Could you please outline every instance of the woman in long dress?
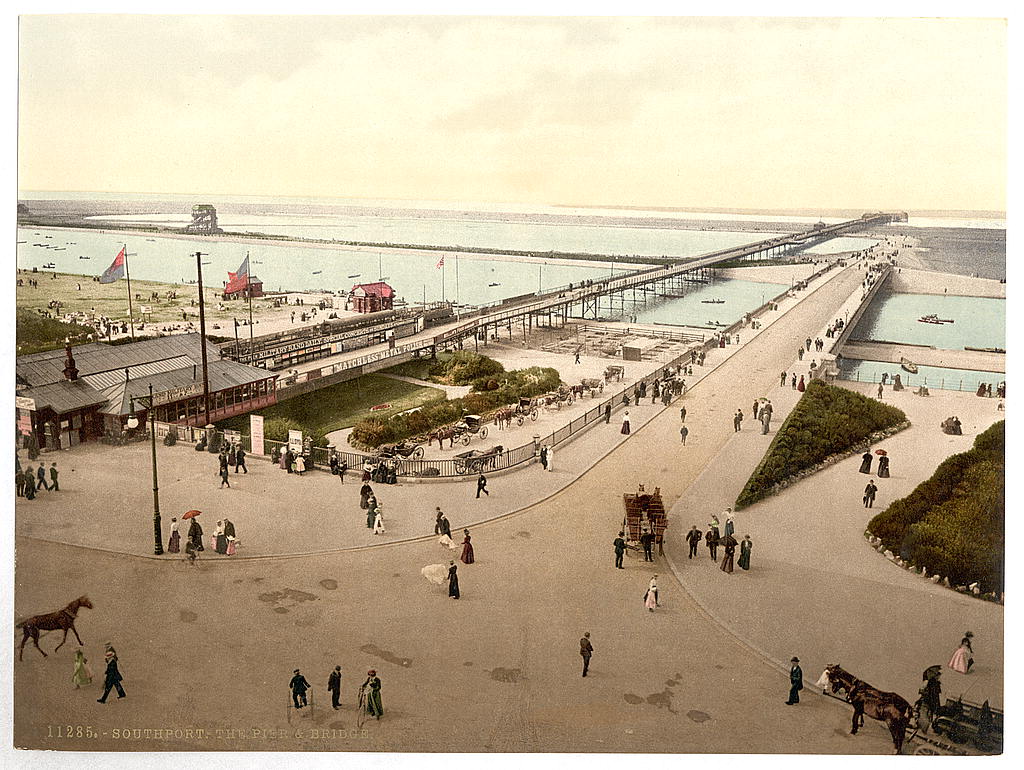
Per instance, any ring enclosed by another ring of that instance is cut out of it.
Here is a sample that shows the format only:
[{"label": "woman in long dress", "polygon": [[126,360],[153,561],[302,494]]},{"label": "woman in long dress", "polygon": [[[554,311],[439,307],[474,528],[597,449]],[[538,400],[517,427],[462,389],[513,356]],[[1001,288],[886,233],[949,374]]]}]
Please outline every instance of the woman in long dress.
[{"label": "woman in long dress", "polygon": [[376,675],[375,670],[369,670],[367,679],[359,690],[364,694],[366,706],[366,712],[379,720],[383,714],[381,694],[381,681]]},{"label": "woman in long dress", "polygon": [[384,524],[380,507],[379,506],[374,510],[373,534],[377,535],[380,534],[385,534]]},{"label": "woman in long dress", "polygon": [[376,519],[378,505],[375,500],[368,505],[367,512],[367,528],[373,529]]},{"label": "woman in long dress", "polygon": [[968,673],[974,662],[971,641],[973,636],[972,632],[968,631],[961,641],[960,645],[954,653],[948,664],[950,668],[960,673],[964,674]]},{"label": "woman in long dress", "polygon": [[889,458],[885,455],[879,456],[878,462],[877,475],[881,478],[890,478],[889,463]]},{"label": "woman in long dress", "polygon": [[630,419],[628,409],[624,414],[622,420],[621,434],[625,435],[630,435]]},{"label": "woman in long dress", "polygon": [[798,382],[797,388],[798,392],[804,392],[806,388],[805,383],[804,375],[800,375],[799,384]]},{"label": "woman in long dress", "polygon": [[871,474],[871,467],[873,456],[869,447],[868,449],[862,456],[862,463],[858,471],[865,474]]},{"label": "woman in long dress", "polygon": [[734,534],[734,525],[733,516],[730,515],[726,517],[725,532],[725,536],[730,536]]},{"label": "woman in long dress", "polygon": [[227,553],[227,540],[223,521],[218,521],[214,534],[215,542],[215,549],[217,553],[224,555]]},{"label": "woman in long dress", "polygon": [[547,461],[546,470],[550,472],[553,471],[553,463],[554,451],[550,444],[547,448]]},{"label": "woman in long dress", "polygon": [[360,490],[360,508],[365,510],[369,507],[368,502],[369,498],[372,494],[372,488],[368,483],[364,483]]},{"label": "woman in long dress", "polygon": [[742,570],[749,570],[750,566],[750,555],[752,548],[752,542],[749,535],[745,535],[743,540],[740,545],[740,556],[738,560],[738,564]]},{"label": "woman in long dress", "polygon": [[460,558],[463,563],[468,564],[474,563],[474,552],[469,531],[467,528],[464,531],[463,550]]},{"label": "woman in long dress", "polygon": [[180,544],[179,523],[176,518],[172,518],[171,531],[167,549],[168,553],[178,553],[180,550]]},{"label": "woman in long dress", "polygon": [[459,582],[457,572],[457,568],[454,561],[451,561],[448,572],[449,594],[450,598],[459,599],[460,597]]},{"label": "woman in long dress", "polygon": [[654,575],[650,581],[648,589],[644,596],[644,605],[652,613],[658,605],[658,589],[656,581],[658,575]]},{"label": "woman in long dress", "polygon": [[72,681],[78,690],[81,686],[91,684],[92,678],[92,674],[87,664],[87,661],[82,650],[77,650],[75,654],[75,660]]}]

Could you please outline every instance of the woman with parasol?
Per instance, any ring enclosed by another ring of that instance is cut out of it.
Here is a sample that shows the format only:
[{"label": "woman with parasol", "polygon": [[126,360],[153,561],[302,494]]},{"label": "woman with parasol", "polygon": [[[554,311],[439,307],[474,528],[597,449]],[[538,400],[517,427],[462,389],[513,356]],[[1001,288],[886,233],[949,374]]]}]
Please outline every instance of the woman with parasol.
[{"label": "woman with parasol", "polygon": [[733,572],[734,558],[736,547],[738,543],[731,533],[721,539],[720,543],[724,548],[724,553],[722,562],[720,567],[722,571],[730,574]]},{"label": "woman with parasol", "polygon": [[889,459],[886,450],[880,449],[875,451],[875,454],[879,456],[878,459],[877,475],[881,478],[890,478],[889,463]]},{"label": "woman with parasol", "polygon": [[186,545],[186,555],[193,563],[198,556],[198,552],[205,549],[202,542],[203,532],[202,528],[197,519],[201,512],[197,510],[190,510],[183,515],[182,520],[191,519],[188,534],[188,541]]},{"label": "woman with parasol", "polygon": [[923,673],[922,678],[925,684],[919,690],[920,698],[918,702],[919,712],[919,722],[922,732],[927,732],[929,727],[939,712],[941,701],[941,684],[940,680],[941,670],[941,665],[931,665]]}]

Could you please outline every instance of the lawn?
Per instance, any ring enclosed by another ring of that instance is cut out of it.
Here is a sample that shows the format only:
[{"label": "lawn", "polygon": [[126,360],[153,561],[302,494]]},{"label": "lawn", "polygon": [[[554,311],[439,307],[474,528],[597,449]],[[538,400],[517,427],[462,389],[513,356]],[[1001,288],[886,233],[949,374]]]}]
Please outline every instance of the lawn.
[{"label": "lawn", "polygon": [[[313,436],[315,445],[324,446],[316,440],[330,432],[351,426],[370,415],[390,416],[433,400],[446,398],[441,389],[420,386],[377,374],[369,374],[359,378],[325,388],[287,400],[259,412],[265,419],[265,436],[270,439],[286,440],[288,428],[302,430],[304,434]],[[220,429],[229,428],[249,434],[249,415],[242,415],[217,423]],[[371,407],[390,403],[390,408],[370,412]]]}]

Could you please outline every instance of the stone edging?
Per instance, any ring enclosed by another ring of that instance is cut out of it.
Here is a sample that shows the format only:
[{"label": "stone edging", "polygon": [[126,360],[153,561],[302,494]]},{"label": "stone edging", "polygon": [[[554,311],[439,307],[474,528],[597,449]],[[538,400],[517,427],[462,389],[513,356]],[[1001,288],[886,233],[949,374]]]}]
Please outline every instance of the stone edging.
[{"label": "stone edging", "polygon": [[1004,605],[1005,594],[997,594],[993,592],[982,594],[976,583],[965,585],[952,586],[948,577],[942,577],[937,573],[933,575],[929,575],[925,566],[919,568],[897,556],[890,550],[886,548],[882,540],[874,536],[869,530],[865,530],[864,537],[875,551],[883,555],[887,560],[904,569],[918,575],[936,585],[941,585],[950,590],[982,600]]}]

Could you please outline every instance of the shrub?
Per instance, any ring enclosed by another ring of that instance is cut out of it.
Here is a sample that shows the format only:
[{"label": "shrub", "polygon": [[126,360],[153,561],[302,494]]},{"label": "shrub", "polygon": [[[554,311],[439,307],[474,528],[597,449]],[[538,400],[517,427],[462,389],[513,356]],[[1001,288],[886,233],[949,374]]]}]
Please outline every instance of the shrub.
[{"label": "shrub", "polygon": [[848,449],[872,434],[898,425],[907,419],[901,410],[844,388],[827,384],[819,380],[812,380],[800,400],[780,428],[763,459],[749,479],[736,501],[736,508],[741,509],[772,493],[776,485],[802,471],[817,465],[830,456]]},{"label": "shrub", "polygon": [[1000,421],[978,436],[972,449],[948,458],[939,465],[934,474],[907,496],[895,501],[886,510],[874,515],[868,526],[869,531],[906,561],[947,577],[953,585],[978,582],[982,592],[1001,591],[1003,584],[1003,557],[1005,542],[1005,424]]},{"label": "shrub", "polygon": [[172,428],[165,436],[163,440],[163,444],[168,447],[176,445],[177,441],[177,434],[176,430]]},{"label": "shrub", "polygon": [[500,374],[504,372],[504,367],[498,362],[485,356],[469,351],[458,351],[448,357],[439,360],[430,367],[429,374],[433,380],[452,385],[462,385],[471,384],[475,380]]}]

